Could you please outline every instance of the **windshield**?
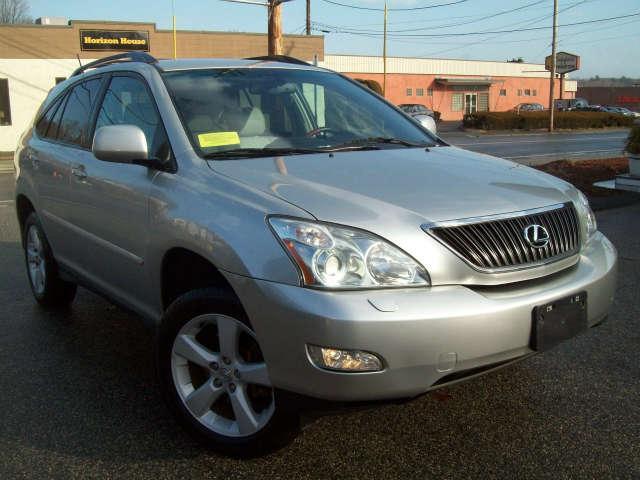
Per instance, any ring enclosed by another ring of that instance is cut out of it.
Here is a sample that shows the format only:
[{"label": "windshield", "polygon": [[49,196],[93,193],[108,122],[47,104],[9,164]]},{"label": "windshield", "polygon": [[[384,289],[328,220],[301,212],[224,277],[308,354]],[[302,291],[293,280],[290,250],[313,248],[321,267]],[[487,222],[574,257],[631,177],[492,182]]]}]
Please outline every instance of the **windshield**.
[{"label": "windshield", "polygon": [[309,153],[316,151],[368,148],[402,148],[434,145],[437,140],[411,120],[362,87],[349,81],[334,73],[308,70],[252,68],[234,68],[167,72],[163,75],[183,122],[186,131],[199,154],[209,158],[224,157],[229,154],[254,153],[279,154],[288,152]]}]

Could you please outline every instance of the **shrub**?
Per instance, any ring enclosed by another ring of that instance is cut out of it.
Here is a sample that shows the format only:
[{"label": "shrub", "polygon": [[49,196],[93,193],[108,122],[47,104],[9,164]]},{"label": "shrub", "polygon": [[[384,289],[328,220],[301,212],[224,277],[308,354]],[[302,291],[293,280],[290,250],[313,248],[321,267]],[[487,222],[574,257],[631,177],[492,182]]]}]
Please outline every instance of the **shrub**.
[{"label": "shrub", "polygon": [[625,149],[627,152],[633,155],[640,155],[640,125],[635,125],[631,130],[628,137]]},{"label": "shrub", "polygon": [[[474,128],[488,130],[509,130],[520,129],[525,130],[540,129],[548,127],[549,117],[549,111],[538,111],[536,112],[523,112],[519,114],[515,112],[478,112],[471,114],[466,114],[463,119],[463,125],[467,128]],[[621,127],[632,126],[634,118],[605,112],[555,112],[555,127],[561,129],[601,128],[610,127]]]},{"label": "shrub", "polygon": [[378,82],[374,80],[364,79],[354,79],[358,82],[369,88],[378,94],[382,96],[383,96],[383,93],[382,88]]}]

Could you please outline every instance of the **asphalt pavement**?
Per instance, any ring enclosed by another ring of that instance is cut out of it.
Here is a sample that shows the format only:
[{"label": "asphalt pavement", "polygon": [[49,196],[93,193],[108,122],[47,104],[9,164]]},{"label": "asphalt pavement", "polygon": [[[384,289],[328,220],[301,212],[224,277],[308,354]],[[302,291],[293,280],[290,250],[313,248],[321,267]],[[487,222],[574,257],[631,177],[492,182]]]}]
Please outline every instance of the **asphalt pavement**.
[{"label": "asphalt pavement", "polygon": [[[0,433],[0,479],[21,478],[185,478],[281,478],[286,479],[331,478],[462,478],[636,479],[640,477],[640,204],[597,212],[600,227],[620,249],[619,290],[609,321],[554,349],[488,376],[426,395],[405,404],[323,417],[308,425],[291,446],[263,458],[240,460],[217,456],[194,443],[172,419],[161,400],[154,374],[152,339],[138,318],[81,289],[70,311],[45,312],[32,301],[25,272],[12,203],[0,203]],[[3,178],[0,182],[2,198],[12,197]]]},{"label": "asphalt pavement", "polygon": [[470,150],[512,160],[521,163],[529,165],[540,165],[554,160],[569,159],[575,160],[580,159],[607,158],[621,156],[628,133],[625,129],[600,131],[595,130],[579,132],[533,133],[518,133],[480,134],[467,132],[446,130],[439,133],[443,139],[453,145]]}]

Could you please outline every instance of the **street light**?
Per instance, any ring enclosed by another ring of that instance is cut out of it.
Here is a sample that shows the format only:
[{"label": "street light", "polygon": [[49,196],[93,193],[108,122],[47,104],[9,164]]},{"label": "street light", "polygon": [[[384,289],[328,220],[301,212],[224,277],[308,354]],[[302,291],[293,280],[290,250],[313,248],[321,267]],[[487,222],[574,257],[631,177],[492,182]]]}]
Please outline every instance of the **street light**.
[{"label": "street light", "polygon": [[267,1],[251,0],[222,0],[228,2],[249,4],[254,5],[264,6],[268,8],[268,56],[283,55],[282,37],[281,4],[293,0],[271,0]]}]

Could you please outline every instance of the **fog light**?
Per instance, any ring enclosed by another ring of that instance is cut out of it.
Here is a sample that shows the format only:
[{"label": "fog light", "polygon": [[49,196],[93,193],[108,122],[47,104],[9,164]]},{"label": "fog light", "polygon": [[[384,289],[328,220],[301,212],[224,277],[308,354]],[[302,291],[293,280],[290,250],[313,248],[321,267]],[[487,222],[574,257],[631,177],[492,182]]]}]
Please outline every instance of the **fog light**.
[{"label": "fog light", "polygon": [[377,356],[371,353],[357,350],[345,350],[311,345],[307,345],[308,354],[313,363],[320,368],[339,371],[362,372],[377,371],[382,370],[382,362]]}]

